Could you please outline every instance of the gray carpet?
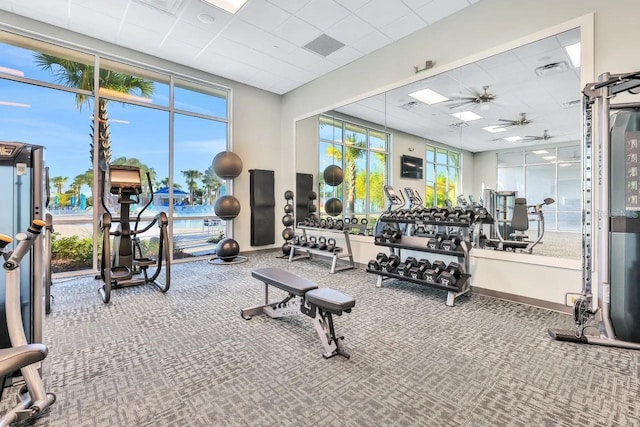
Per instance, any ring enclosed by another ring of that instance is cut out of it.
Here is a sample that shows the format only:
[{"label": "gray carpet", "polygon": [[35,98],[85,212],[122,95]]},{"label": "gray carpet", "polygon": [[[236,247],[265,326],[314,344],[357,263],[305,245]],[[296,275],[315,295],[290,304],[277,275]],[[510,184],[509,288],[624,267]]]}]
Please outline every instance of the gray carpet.
[{"label": "gray carpet", "polygon": [[[35,426],[500,426],[631,426],[640,424],[640,352],[551,341],[546,334],[546,327],[570,327],[571,319],[566,315],[477,295],[460,299],[454,308],[445,307],[445,292],[397,281],[386,282],[382,288],[374,288],[375,277],[359,269],[328,275],[328,263],[303,260],[289,263],[268,252],[251,256],[248,263],[230,266],[215,266],[202,262],[173,265],[173,285],[166,295],[149,286],[114,291],[110,305],[103,305],[92,278],[75,279],[54,284],[54,310],[45,323],[45,339],[51,350],[44,370],[49,389],[57,394],[58,400],[48,414],[36,422]],[[336,318],[336,328],[352,355],[350,361],[339,356],[328,360],[321,358],[322,348],[309,318],[305,316],[276,320],[258,316],[247,322],[240,317],[240,308],[261,303],[264,287],[249,275],[253,268],[275,265],[357,297],[353,312]],[[1,408],[8,406],[13,390],[6,390]]]}]

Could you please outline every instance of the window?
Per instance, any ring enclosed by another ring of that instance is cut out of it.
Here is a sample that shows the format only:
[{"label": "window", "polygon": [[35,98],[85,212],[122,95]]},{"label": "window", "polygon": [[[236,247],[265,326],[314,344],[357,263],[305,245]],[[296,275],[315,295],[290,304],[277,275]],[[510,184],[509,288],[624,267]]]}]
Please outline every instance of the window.
[{"label": "window", "polygon": [[429,207],[434,206],[443,207],[445,204],[445,200],[450,200],[455,206],[457,196],[459,195],[461,154],[457,152],[437,147],[427,145],[426,149],[425,164],[425,186],[425,205]]},{"label": "window", "polygon": [[[328,116],[322,115],[319,120],[319,188],[320,212],[324,212],[323,205],[324,201],[333,197],[339,198],[343,203],[343,216],[366,218],[372,221],[371,215],[381,213],[385,207],[385,198],[383,188],[387,181],[387,166],[389,139],[389,135],[382,131]],[[342,184],[334,187],[327,185],[324,180],[323,171],[330,165],[336,165],[341,167],[344,173],[344,180]]]},{"label": "window", "polygon": [[[224,189],[219,179],[213,174],[211,163],[216,154],[228,148],[229,120],[228,89],[172,75],[168,72],[144,68],[102,57],[98,54],[73,50],[0,31],[0,139],[46,146],[46,163],[49,168],[51,199],[48,209],[55,217],[53,272],[97,269],[99,245],[94,233],[100,197],[95,185],[101,178],[101,174],[94,174],[94,164],[102,171],[111,163],[139,166],[143,174],[143,203],[151,197],[146,178],[149,171],[153,189],[153,200],[141,221],[147,221],[160,211],[167,213],[174,258],[214,254],[217,241],[226,233],[226,227],[214,218],[213,204]],[[141,238],[147,243],[154,241],[155,226]],[[132,212],[137,213],[141,206],[133,205]],[[107,199],[109,209],[118,208]]]},{"label": "window", "polygon": [[549,230],[572,231],[579,231],[581,224],[581,156],[580,145],[513,152],[498,153],[498,175],[497,190],[516,190],[519,197],[525,196],[528,204],[540,203],[549,196],[557,202],[544,207],[545,219],[545,229]]}]

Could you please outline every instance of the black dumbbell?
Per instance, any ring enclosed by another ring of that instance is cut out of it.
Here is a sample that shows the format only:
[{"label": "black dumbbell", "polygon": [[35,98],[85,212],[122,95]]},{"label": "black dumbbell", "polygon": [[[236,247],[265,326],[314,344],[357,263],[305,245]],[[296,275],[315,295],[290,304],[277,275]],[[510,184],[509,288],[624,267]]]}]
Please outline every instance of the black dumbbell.
[{"label": "black dumbbell", "polygon": [[409,265],[411,267],[417,266],[418,265],[418,261],[415,257],[411,256],[405,259],[405,263]]},{"label": "black dumbbell", "polygon": [[424,225],[420,225],[416,228],[415,233],[417,235],[422,235],[426,234],[426,230]]},{"label": "black dumbbell", "polygon": [[429,239],[427,243],[427,248],[432,249],[440,249],[440,244],[441,246],[442,241],[446,239],[446,235],[443,233],[437,233],[435,237]]},{"label": "black dumbbell", "polygon": [[310,236],[308,242],[308,247],[313,249],[316,248],[317,248],[317,238],[314,236]]},{"label": "black dumbbell", "polygon": [[327,241],[325,237],[324,236],[320,236],[318,239],[318,249],[321,250],[327,250]]},{"label": "black dumbbell", "polygon": [[380,243],[385,243],[387,240],[385,235],[383,234],[377,234],[379,235],[375,235],[374,240],[375,242]]},{"label": "black dumbbell", "polygon": [[429,282],[437,283],[438,276],[442,272],[448,267],[443,261],[437,260],[431,264],[431,268],[425,270],[422,279]]},{"label": "black dumbbell", "polygon": [[454,251],[459,250],[461,240],[460,236],[455,234],[450,234],[448,238],[442,241],[440,246],[442,250],[449,251]]},{"label": "black dumbbell", "polygon": [[390,255],[388,260],[387,267],[386,265],[387,272],[394,273],[395,273],[401,261],[399,257],[396,255]]},{"label": "black dumbbell", "polygon": [[423,278],[425,271],[431,268],[431,264],[428,260],[424,259],[420,259],[410,270],[410,276],[414,279],[423,279]]},{"label": "black dumbbell", "polygon": [[380,271],[381,269],[380,262],[376,260],[370,260],[367,265],[367,269],[370,270]]},{"label": "black dumbbell", "polygon": [[440,284],[447,286],[455,286],[457,282],[460,278],[462,273],[462,268],[460,264],[455,262],[452,262],[447,266],[445,270],[440,273],[437,280]]},{"label": "black dumbbell", "polygon": [[411,267],[410,265],[404,262],[403,262],[399,264],[396,270],[397,274],[401,276],[409,276]]}]

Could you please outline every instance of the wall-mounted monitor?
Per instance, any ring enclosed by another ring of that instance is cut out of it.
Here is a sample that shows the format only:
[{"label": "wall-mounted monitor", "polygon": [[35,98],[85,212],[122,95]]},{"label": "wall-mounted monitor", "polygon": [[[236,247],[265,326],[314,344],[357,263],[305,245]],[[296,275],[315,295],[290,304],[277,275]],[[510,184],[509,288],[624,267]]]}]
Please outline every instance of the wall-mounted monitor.
[{"label": "wall-mounted monitor", "polygon": [[423,177],[423,159],[411,156],[403,155],[401,158],[401,178],[422,179]]}]

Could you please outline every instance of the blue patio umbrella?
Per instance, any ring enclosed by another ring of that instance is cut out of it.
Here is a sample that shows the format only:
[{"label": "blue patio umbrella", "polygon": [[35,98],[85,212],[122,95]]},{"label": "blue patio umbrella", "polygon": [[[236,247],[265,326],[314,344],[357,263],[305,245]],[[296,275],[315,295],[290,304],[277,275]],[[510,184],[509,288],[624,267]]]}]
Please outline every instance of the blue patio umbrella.
[{"label": "blue patio umbrella", "polygon": [[85,210],[87,207],[87,197],[83,194],[81,194],[80,197],[80,208],[81,210]]}]

